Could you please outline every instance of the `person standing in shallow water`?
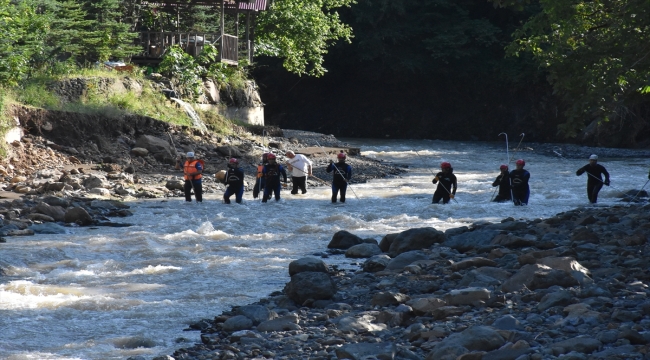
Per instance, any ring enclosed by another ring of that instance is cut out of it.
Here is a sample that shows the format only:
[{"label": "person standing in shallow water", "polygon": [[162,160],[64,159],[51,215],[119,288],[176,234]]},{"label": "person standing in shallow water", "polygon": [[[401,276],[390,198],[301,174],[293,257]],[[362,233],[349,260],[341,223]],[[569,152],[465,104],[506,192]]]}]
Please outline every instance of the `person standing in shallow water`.
[{"label": "person standing in shallow water", "polygon": [[196,202],[202,202],[202,174],[203,168],[202,161],[195,159],[194,152],[188,152],[186,156],[186,160],[183,167],[185,183],[184,186],[184,190],[186,202],[191,202],[192,200],[191,194],[193,189],[196,198]]},{"label": "person standing in shallow water", "polygon": [[510,172],[511,183],[512,189],[512,194],[514,205],[517,206],[527,205],[528,203],[530,192],[529,185],[530,173],[524,169],[525,163],[524,159],[520,159],[516,161],[516,169]]},{"label": "person standing in shallow water", "polygon": [[265,178],[265,184],[262,202],[266,203],[270,198],[272,193],[274,193],[276,202],[280,200],[280,193],[282,186],[280,179],[282,175],[284,184],[286,187],[287,179],[287,174],[285,170],[281,165],[276,163],[276,155],[269,153],[267,156],[268,164],[263,167],[263,174]]},{"label": "person standing in shallow water", "polygon": [[[587,192],[589,201],[593,204],[597,203],[597,200],[599,192],[602,188],[603,184],[609,186],[610,182],[609,175],[605,167],[597,163],[598,159],[598,155],[592,154],[589,158],[589,164],[586,165],[577,170],[576,175],[579,176],[586,172],[587,172]],[[605,176],[605,180],[603,182],[601,174]]]},{"label": "person standing in shallow water", "polygon": [[298,190],[300,190],[303,195],[307,192],[306,185],[307,176],[312,176],[312,161],[308,159],[308,158],[301,154],[296,154],[290,150],[285,153],[285,155],[288,159],[287,161],[289,169],[291,173],[293,188],[291,192],[292,195],[298,194]]},{"label": "person standing in shallow water", "polygon": [[228,165],[228,169],[225,176],[224,181],[227,186],[226,190],[223,196],[224,204],[231,204],[230,198],[234,193],[236,203],[242,203],[242,199],[244,190],[244,174],[243,170],[239,166],[239,161],[235,158],[230,158]]},{"label": "person standing in shallow water", "polygon": [[332,193],[331,202],[336,204],[339,191],[340,193],[340,202],[345,204],[346,189],[347,191],[348,182],[351,178],[352,174],[352,170],[351,166],[345,163],[346,159],[346,153],[340,152],[337,156],[338,163],[334,163],[331,159],[326,171],[327,173],[333,172]]},{"label": "person standing in shallow water", "polygon": [[495,181],[492,184],[493,187],[499,187],[498,193],[492,202],[504,202],[512,200],[511,186],[510,181],[510,177],[508,165],[504,164],[500,166],[501,173],[497,177]]},{"label": "person standing in shallow water", "polygon": [[267,159],[268,153],[264,153],[262,156],[262,160],[260,164],[258,164],[257,169],[257,177],[254,188],[253,189],[253,199],[257,199],[260,193],[265,187],[265,178],[263,172],[263,170],[264,166],[268,165],[268,161]]},{"label": "person standing in shallow water", "polygon": [[445,204],[449,203],[450,199],[453,199],[455,196],[457,188],[457,179],[453,172],[453,168],[449,162],[441,162],[441,172],[437,173],[432,182],[434,184],[438,184],[437,188],[433,195],[432,203],[438,204],[442,200],[444,205]]}]

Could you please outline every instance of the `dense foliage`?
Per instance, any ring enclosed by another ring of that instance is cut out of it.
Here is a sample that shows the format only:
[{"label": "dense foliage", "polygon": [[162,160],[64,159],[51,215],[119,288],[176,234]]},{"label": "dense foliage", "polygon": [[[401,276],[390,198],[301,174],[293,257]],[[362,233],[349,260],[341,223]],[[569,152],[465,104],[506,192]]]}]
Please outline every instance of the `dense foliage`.
[{"label": "dense foliage", "polygon": [[[532,54],[539,65],[550,71],[549,80],[566,105],[567,121],[561,128],[566,135],[574,136],[585,127],[585,122],[593,120],[606,122],[613,120],[638,122],[647,107],[650,81],[650,3],[646,0],[543,0],[538,2],[542,9],[514,33],[515,40],[508,48],[509,54],[518,55],[525,51]],[[510,0],[499,5],[514,5]]]}]

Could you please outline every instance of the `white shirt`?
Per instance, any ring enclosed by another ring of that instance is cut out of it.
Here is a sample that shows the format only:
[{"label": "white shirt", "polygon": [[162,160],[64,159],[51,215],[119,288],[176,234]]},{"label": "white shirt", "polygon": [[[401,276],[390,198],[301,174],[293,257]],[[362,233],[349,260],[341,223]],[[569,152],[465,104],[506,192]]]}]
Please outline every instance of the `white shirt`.
[{"label": "white shirt", "polygon": [[291,177],[306,177],[309,173],[309,168],[313,162],[303,155],[297,153],[294,158],[286,160],[292,166]]}]

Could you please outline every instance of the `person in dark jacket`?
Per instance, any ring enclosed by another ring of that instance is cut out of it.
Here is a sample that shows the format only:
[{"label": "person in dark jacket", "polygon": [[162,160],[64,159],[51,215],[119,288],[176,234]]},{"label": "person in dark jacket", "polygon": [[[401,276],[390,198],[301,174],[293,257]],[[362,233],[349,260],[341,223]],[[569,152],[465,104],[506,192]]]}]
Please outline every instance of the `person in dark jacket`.
[{"label": "person in dark jacket", "polygon": [[493,202],[504,202],[512,200],[512,196],[509,171],[508,165],[502,164],[500,168],[501,173],[497,177],[495,181],[492,184],[493,187],[499,187],[498,194],[493,200]]},{"label": "person in dark jacket", "polygon": [[450,200],[454,198],[456,193],[457,187],[457,179],[453,172],[453,168],[449,162],[441,162],[441,172],[437,173],[432,182],[434,184],[438,184],[437,188],[433,195],[432,203],[439,203],[442,198],[443,204],[447,204]]},{"label": "person in dark jacket", "polygon": [[271,196],[271,193],[274,193],[276,202],[280,200],[280,193],[282,186],[280,179],[282,175],[284,185],[286,188],[287,180],[287,174],[283,166],[277,163],[275,154],[269,153],[267,156],[268,164],[264,166],[262,171],[265,179],[265,184],[262,202],[266,203]]},{"label": "person in dark jacket", "polygon": [[[592,154],[589,158],[589,164],[586,165],[577,170],[576,175],[579,176],[586,172],[588,174],[587,179],[587,192],[589,201],[593,204],[597,203],[598,194],[601,189],[603,184],[609,186],[610,184],[609,174],[605,168],[605,167],[597,163],[598,159],[598,155]],[[601,175],[604,175],[605,179],[604,182]]]},{"label": "person in dark jacket", "polygon": [[510,176],[512,189],[512,199],[515,206],[527,205],[528,203],[530,192],[529,185],[530,173],[524,169],[525,163],[524,159],[520,159],[516,161],[516,169],[510,172]]},{"label": "person in dark jacket", "polygon": [[348,182],[351,178],[352,174],[352,169],[350,165],[346,164],[346,155],[344,152],[340,152],[337,156],[338,163],[334,163],[331,159],[326,171],[327,173],[333,172],[332,193],[331,202],[336,204],[339,191],[340,193],[340,202],[344,204],[346,197],[345,199]]},{"label": "person in dark jacket", "polygon": [[226,190],[223,196],[224,204],[231,204],[230,198],[234,193],[236,203],[241,203],[244,190],[244,174],[243,170],[239,166],[239,161],[235,158],[230,158],[228,165],[228,169],[225,176],[224,181],[227,186]]}]

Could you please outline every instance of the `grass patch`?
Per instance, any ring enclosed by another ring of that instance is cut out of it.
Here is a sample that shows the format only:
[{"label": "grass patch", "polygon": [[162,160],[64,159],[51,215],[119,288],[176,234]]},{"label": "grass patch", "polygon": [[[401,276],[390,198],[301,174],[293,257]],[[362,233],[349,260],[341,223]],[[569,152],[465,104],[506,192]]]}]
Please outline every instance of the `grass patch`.
[{"label": "grass patch", "polygon": [[197,113],[208,129],[214,132],[221,134],[228,135],[232,133],[232,121],[217,113],[217,111],[196,109]]}]

